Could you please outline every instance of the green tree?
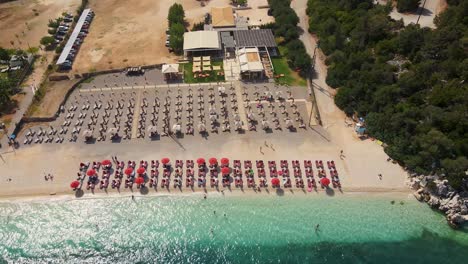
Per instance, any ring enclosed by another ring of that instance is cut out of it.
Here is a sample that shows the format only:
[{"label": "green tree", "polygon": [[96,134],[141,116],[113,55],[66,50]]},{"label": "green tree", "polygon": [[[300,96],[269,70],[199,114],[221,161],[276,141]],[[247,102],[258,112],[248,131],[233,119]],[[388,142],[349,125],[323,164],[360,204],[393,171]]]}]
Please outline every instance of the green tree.
[{"label": "green tree", "polygon": [[397,8],[398,12],[413,12],[417,10],[419,6],[421,1],[419,0],[397,0]]},{"label": "green tree", "polygon": [[0,109],[3,109],[12,102],[10,97],[11,96],[13,91],[12,89],[13,85],[12,81],[7,78],[0,78]]},{"label": "green tree", "polygon": [[168,17],[168,24],[170,28],[173,24],[174,24],[178,23],[182,25],[186,24],[185,23],[185,13],[183,8],[181,4],[175,3],[169,8]]},{"label": "green tree", "polygon": [[177,53],[178,53],[182,52],[183,48],[183,36],[185,32],[185,28],[183,25],[179,23],[174,23],[170,28],[170,36],[169,43],[171,48]]}]

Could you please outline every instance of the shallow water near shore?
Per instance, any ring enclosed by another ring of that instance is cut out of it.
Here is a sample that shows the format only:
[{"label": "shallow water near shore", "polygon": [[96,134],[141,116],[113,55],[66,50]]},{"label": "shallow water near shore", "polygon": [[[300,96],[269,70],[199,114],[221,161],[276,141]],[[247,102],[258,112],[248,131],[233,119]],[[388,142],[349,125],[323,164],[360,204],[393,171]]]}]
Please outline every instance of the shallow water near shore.
[{"label": "shallow water near shore", "polygon": [[[202,195],[182,196],[134,197],[104,199],[0,202],[0,263],[180,263],[409,263],[465,263],[468,250],[468,233],[464,231],[455,231],[448,227],[443,216],[431,210],[425,205],[403,195],[398,198],[386,196],[358,194],[331,197],[283,196],[231,196],[211,195],[205,200]],[[315,231],[317,223],[320,227]]]}]

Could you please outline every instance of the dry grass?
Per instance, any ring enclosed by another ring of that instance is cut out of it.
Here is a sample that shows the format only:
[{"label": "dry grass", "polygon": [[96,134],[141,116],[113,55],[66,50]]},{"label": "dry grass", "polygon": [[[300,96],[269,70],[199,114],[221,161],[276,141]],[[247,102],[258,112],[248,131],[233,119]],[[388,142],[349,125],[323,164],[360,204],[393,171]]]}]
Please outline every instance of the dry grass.
[{"label": "dry grass", "polygon": [[0,41],[0,46],[8,48],[13,48],[11,41],[14,41],[14,47],[18,48],[27,49],[29,44],[31,46],[39,46],[40,39],[47,34],[48,26],[48,20],[56,18],[66,11],[75,14],[77,8],[81,2],[81,0],[20,0],[16,1],[0,4],[0,30],[1,34]]},{"label": "dry grass", "polygon": [[168,8],[175,2],[181,3],[185,10],[189,29],[193,23],[202,21],[204,14],[210,11],[212,6],[224,6],[228,4],[229,0],[210,1],[205,7],[201,7],[199,2],[192,0],[147,0],[131,1],[109,0],[90,0],[89,7],[93,9],[96,15],[90,27],[89,34],[86,38],[74,63],[72,73],[79,73],[88,72],[92,69],[97,71],[131,66],[156,64],[176,61],[178,57],[168,51],[165,46]]}]

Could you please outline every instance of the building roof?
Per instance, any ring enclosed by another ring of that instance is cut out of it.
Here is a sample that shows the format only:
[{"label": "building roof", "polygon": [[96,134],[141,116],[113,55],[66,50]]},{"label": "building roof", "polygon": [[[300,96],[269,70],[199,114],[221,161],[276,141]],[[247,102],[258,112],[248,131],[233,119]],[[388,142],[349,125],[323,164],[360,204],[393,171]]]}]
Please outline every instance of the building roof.
[{"label": "building roof", "polygon": [[179,64],[163,64],[162,67],[162,73],[178,73],[179,71]]},{"label": "building roof", "polygon": [[260,29],[256,30],[242,30],[234,31],[234,38],[238,47],[263,47],[272,48],[277,46],[273,33],[270,29]]},{"label": "building roof", "polygon": [[184,51],[203,50],[220,50],[221,48],[218,32],[216,31],[193,31],[191,32],[186,32],[184,35],[184,42],[183,47]]},{"label": "building roof", "polygon": [[222,43],[225,48],[234,48],[235,46],[235,42],[233,37],[230,32],[220,32],[221,40]]},{"label": "building roof", "polygon": [[59,65],[65,62],[81,30],[88,14],[90,13],[91,9],[84,9],[74,29],[62,51],[62,52],[56,64]]},{"label": "building roof", "polygon": [[243,48],[239,50],[238,51],[239,62],[240,66],[241,72],[248,72],[246,71],[255,72],[259,72],[264,70],[263,64],[260,60],[258,48]]},{"label": "building roof", "polygon": [[230,27],[235,26],[235,22],[232,7],[228,7],[218,8],[214,7],[211,9],[212,23],[213,27]]}]

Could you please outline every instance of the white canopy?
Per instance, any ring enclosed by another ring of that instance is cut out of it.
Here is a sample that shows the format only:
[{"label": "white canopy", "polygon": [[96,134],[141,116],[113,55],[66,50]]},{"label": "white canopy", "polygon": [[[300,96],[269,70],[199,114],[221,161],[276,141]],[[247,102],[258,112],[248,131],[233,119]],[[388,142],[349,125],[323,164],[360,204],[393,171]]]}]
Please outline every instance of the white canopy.
[{"label": "white canopy", "polygon": [[179,71],[179,64],[163,64],[162,67],[162,73],[178,73]]},{"label": "white canopy", "polygon": [[184,51],[205,50],[220,50],[221,48],[218,32],[216,31],[192,31],[184,33],[184,43],[183,47]]}]

